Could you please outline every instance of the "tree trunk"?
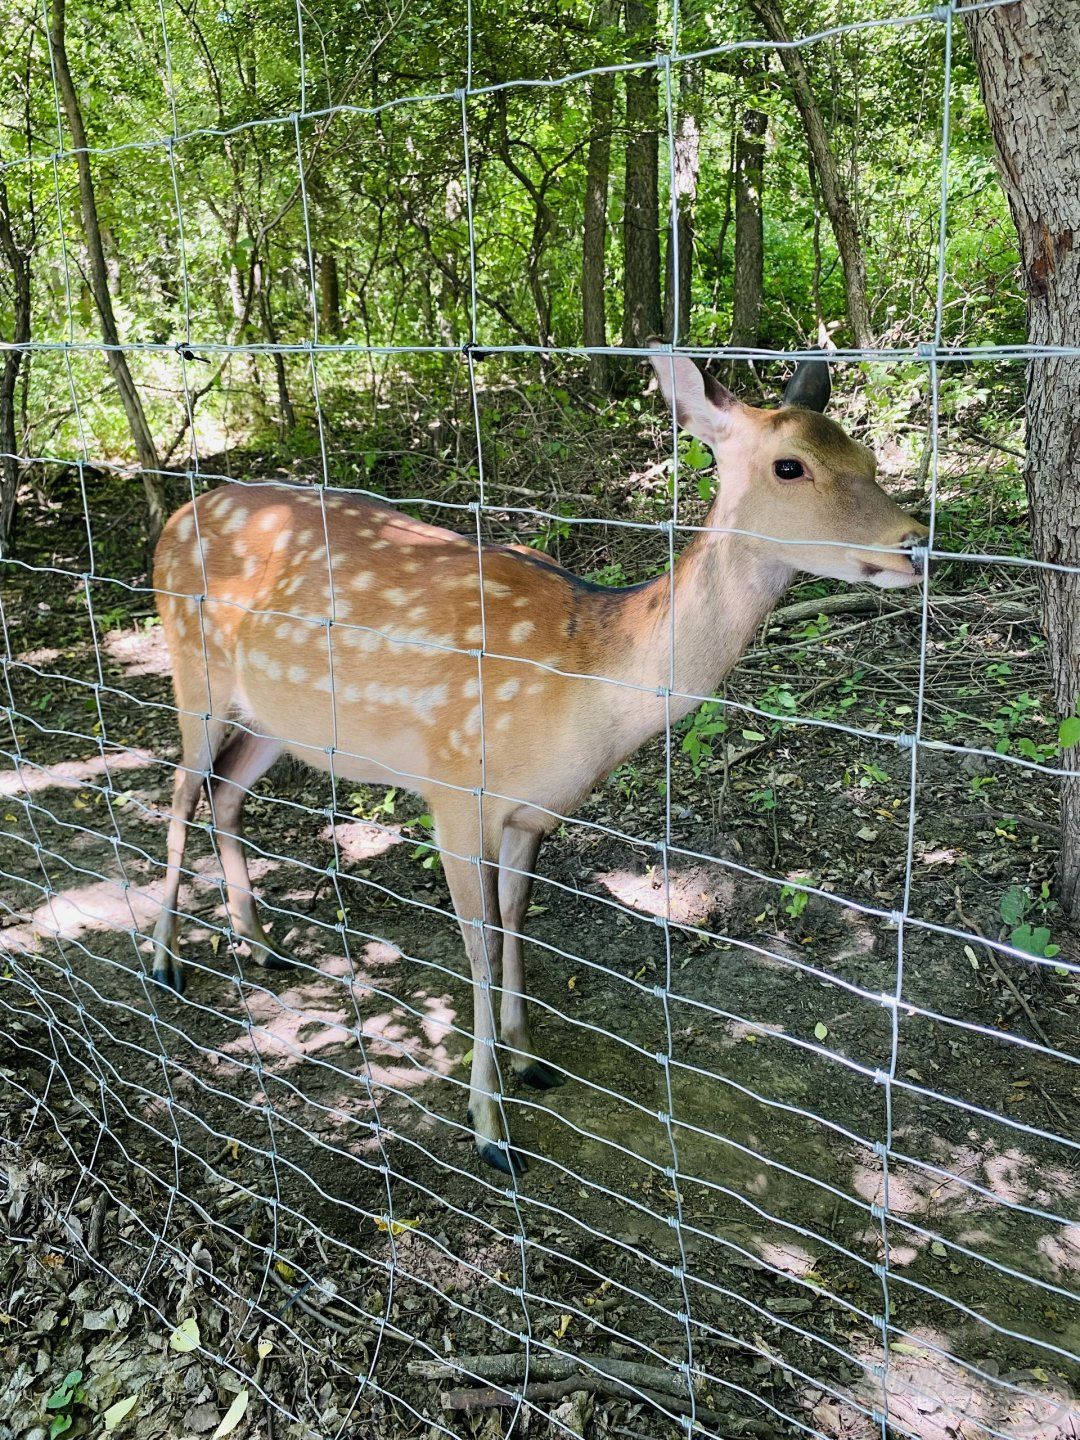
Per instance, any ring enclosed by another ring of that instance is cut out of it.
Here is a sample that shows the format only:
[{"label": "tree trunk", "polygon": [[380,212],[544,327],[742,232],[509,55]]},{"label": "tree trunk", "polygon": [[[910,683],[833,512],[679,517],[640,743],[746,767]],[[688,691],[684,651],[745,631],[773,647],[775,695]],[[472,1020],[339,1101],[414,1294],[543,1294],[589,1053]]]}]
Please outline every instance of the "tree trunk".
[{"label": "tree trunk", "polygon": [[679,68],[680,75],[678,110],[674,118],[674,179],[678,249],[678,317],[674,313],[675,289],[674,248],[669,241],[666,265],[665,331],[676,344],[686,342],[690,329],[694,218],[699,171],[700,129],[699,121],[703,86],[703,70],[699,62],[684,62]]},{"label": "tree trunk", "polygon": [[764,285],[764,247],[763,202],[765,144],[768,115],[753,106],[766,71],[751,52],[748,67],[748,95],[736,134],[735,159],[735,238],[731,345],[752,349],[759,344]]},{"label": "tree trunk", "polygon": [[341,334],[340,301],[340,285],[337,259],[333,253],[322,253],[319,264],[320,306],[320,324],[324,332],[335,340],[339,339]]},{"label": "tree trunk", "polygon": [[[624,276],[623,344],[640,348],[661,330],[658,164],[658,78],[656,66],[626,74],[626,138],[623,240]],[[633,59],[653,56],[656,45],[656,0],[625,0],[626,32]]]},{"label": "tree trunk", "polygon": [[50,40],[57,83],[75,150],[83,228],[88,252],[92,293],[99,317],[103,341],[106,346],[105,358],[120,396],[143,473],[142,478],[148,506],[148,541],[153,546],[164,523],[167,508],[157,452],[138,393],[122,350],[112,305],[108,273],[91,171],[86,132],[78,96],[74,87],[65,46],[65,0],[51,0],[50,23]]},{"label": "tree trunk", "polygon": [[[1080,346],[1080,35],[1073,6],[1062,7],[1053,0],[1022,0],[965,18],[996,147],[1002,181],[1018,233],[1027,297],[1029,342],[1037,346]],[[1080,422],[1077,418],[1080,360],[1071,356],[1031,360],[1027,376],[1027,452],[1025,471],[1034,558],[1046,562],[1080,567]],[[1040,585],[1055,701],[1060,717],[1073,715],[1080,704],[1080,574],[1040,571]],[[1063,778],[1059,902],[1072,921],[1080,921],[1080,775]],[[1062,762],[1074,771],[1080,769],[1079,745],[1066,752]]]},{"label": "tree trunk", "polygon": [[867,295],[865,262],[858,222],[827,135],[825,124],[814,94],[809,73],[801,49],[789,47],[790,38],[777,0],[750,0],[751,6],[770,38],[782,47],[778,52],[791,87],[793,98],[803,123],[812,160],[816,167],[822,194],[839,252],[844,275],[848,320],[858,348],[870,348],[874,339]]},{"label": "tree trunk", "polygon": [[[586,164],[582,272],[583,342],[586,347],[607,346],[606,313],[606,256],[608,193],[610,174],[611,133],[614,107],[615,79],[613,73],[593,76],[590,88],[590,136]],[[594,389],[604,393],[610,388],[611,372],[610,356],[595,353],[588,358],[589,378]],[[617,12],[612,0],[603,0],[598,15],[598,28],[602,29],[614,22]]]},{"label": "tree trunk", "polygon": [[[16,517],[17,494],[20,472],[16,418],[16,395],[18,379],[26,352],[16,347],[5,352],[3,368],[0,372],[0,558],[8,557],[13,551]],[[11,273],[13,284],[13,326],[11,339],[14,346],[24,345],[30,340],[31,322],[30,270],[28,252],[21,249],[12,229],[8,192],[3,176],[0,172],[0,249]]]},{"label": "tree trunk", "polygon": [[255,280],[264,334],[272,350],[272,357],[279,404],[279,428],[282,438],[286,438],[296,427],[296,416],[289,391],[286,366],[282,352],[277,348],[279,341],[271,305],[269,263],[259,263]]}]

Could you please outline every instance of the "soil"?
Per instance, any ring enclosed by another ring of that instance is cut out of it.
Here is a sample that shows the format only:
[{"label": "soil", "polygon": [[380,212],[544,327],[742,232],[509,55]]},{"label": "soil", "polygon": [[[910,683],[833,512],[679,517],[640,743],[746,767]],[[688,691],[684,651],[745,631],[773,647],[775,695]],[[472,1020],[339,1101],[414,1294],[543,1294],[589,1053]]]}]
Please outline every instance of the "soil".
[{"label": "soil", "polygon": [[[625,765],[543,849],[526,952],[539,1046],[568,1082],[544,1094],[522,1087],[503,1058],[505,1114],[530,1170],[517,1183],[479,1166],[465,1118],[470,999],[457,925],[412,797],[340,792],[298,764],[276,767],[246,807],[253,876],[273,938],[299,962],[293,971],[263,971],[230,945],[211,833],[200,828],[187,852],[184,997],[151,986],[145,936],[159,904],[175,738],[166,657],[148,596],[101,507],[99,578],[84,579],[77,519],[54,494],[52,506],[24,519],[26,565],[8,569],[3,594],[13,712],[0,763],[0,1035],[5,1213],[12,1242],[0,1267],[0,1434],[39,1437],[58,1413],[74,1435],[99,1433],[105,1407],[134,1394],[126,1428],[145,1436],[209,1434],[244,1390],[248,1432],[275,1436],[676,1435],[693,1409],[705,1434],[849,1437],[897,1436],[1075,1436],[1080,1343],[1076,1061],[1079,942],[1054,909],[1054,779],[992,752],[1003,706],[1035,743],[1047,737],[1035,698],[1047,688],[1032,590],[948,572],[935,580],[928,622],[923,739],[987,752],[918,747],[895,743],[917,720],[922,612],[867,593],[865,613],[773,626],[728,682],[730,730],[696,759],[683,731],[672,739],[672,837],[664,876],[664,740]],[[449,1391],[482,1383],[455,1356],[575,1356],[595,1380],[606,1356],[660,1368],[670,1383],[462,1410],[445,1408]],[[1059,951],[1024,960],[1003,951],[1002,897],[1016,887]],[[179,1351],[169,1336],[193,1316],[200,1345]],[[69,1401],[45,1408],[70,1370],[84,1372]],[[450,1362],[436,1379],[416,1362]]]}]

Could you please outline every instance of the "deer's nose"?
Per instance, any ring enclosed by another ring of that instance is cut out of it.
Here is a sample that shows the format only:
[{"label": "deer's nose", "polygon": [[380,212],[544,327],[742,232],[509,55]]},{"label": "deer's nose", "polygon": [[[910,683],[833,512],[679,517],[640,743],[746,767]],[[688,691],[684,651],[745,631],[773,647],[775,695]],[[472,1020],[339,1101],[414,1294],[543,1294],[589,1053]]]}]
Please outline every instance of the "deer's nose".
[{"label": "deer's nose", "polygon": [[900,540],[900,548],[908,553],[913,569],[920,575],[928,574],[930,566],[927,545],[929,533],[923,526],[906,533]]}]

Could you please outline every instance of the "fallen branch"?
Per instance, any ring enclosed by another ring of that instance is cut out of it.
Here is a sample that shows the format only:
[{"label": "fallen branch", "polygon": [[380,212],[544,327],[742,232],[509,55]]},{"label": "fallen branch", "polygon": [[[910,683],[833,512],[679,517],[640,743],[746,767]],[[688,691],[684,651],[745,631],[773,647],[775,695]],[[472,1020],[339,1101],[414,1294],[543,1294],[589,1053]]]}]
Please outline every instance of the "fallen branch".
[{"label": "fallen branch", "polygon": [[408,1374],[418,1378],[441,1379],[466,1373],[497,1383],[524,1379],[527,1371],[531,1383],[560,1381],[570,1376],[580,1380],[582,1367],[603,1373],[607,1378],[674,1394],[685,1394],[686,1381],[681,1372],[631,1361],[626,1361],[600,1354],[530,1355],[526,1366],[526,1351],[504,1354],[450,1356],[445,1360],[416,1360],[407,1363]]},{"label": "fallen branch", "polygon": [[[884,594],[854,592],[823,597],[815,600],[797,602],[774,611],[769,622],[770,629],[815,619],[822,615],[827,617],[840,614],[878,614],[883,616],[905,612],[918,616],[922,607],[921,597],[903,599]],[[982,613],[993,611],[996,618],[1009,622],[1022,622],[1036,619],[1035,609],[1010,597],[954,595],[956,596],[931,596],[931,610],[945,609]]]},{"label": "fallen branch", "polygon": [[[765,1422],[722,1414],[692,1402],[688,1397],[656,1392],[623,1382],[606,1375],[584,1375],[578,1374],[556,1381],[531,1383],[521,1392],[526,1401],[535,1404],[556,1401],[576,1392],[606,1395],[640,1401],[645,1400],[655,1406],[683,1416],[693,1415],[699,1425],[708,1427],[710,1435],[725,1440],[733,1440],[750,1435],[773,1436],[776,1432]],[[493,1386],[450,1391],[441,1396],[443,1409],[467,1413],[475,1410],[516,1405],[518,1401],[510,1392]]]}]

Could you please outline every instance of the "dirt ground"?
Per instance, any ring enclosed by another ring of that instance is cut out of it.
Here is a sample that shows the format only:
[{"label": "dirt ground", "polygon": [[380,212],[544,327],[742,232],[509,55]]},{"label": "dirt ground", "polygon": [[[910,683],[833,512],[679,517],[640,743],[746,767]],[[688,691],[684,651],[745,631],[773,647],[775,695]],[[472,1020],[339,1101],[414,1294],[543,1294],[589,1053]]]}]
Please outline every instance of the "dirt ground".
[{"label": "dirt ground", "polygon": [[[4,1075],[0,1206],[10,1237],[0,1269],[0,1435],[99,1434],[106,1407],[135,1396],[119,1432],[166,1437],[210,1434],[235,1400],[248,1433],[270,1436],[677,1435],[691,1418],[712,1435],[1067,1437],[1079,1433],[1080,1345],[1076,1059],[1079,944],[1041,893],[1054,868],[1054,782],[999,757],[920,747],[916,772],[914,863],[904,911],[911,752],[890,738],[915,724],[921,610],[875,598],[821,628],[783,619],[751,652],[727,687],[734,727],[703,757],[673,741],[671,923],[664,925],[662,740],[620,770],[544,848],[526,948],[540,1046],[568,1083],[543,1095],[506,1078],[505,1112],[531,1168],[516,1184],[478,1166],[465,1119],[470,992],[448,895],[410,796],[339,792],[296,764],[275,768],[246,809],[254,875],[275,939],[301,962],[293,972],[262,972],[228,946],[212,836],[203,828],[189,846],[183,999],[150,986],[145,935],[159,905],[171,768],[177,757],[166,657],[143,577],[108,558],[109,509],[98,514],[109,580],[85,579],[77,515],[55,497],[33,520],[32,568],[9,567],[2,588],[13,712],[0,745],[0,1067]],[[954,568],[935,579],[930,615],[924,738],[989,750],[1000,714],[1037,741],[1045,679],[1031,587]],[[1000,901],[1017,886],[1051,931],[1057,954],[1025,962],[949,932],[1007,939]],[[469,1357],[528,1356],[486,1405],[458,1392],[500,1376]],[[175,1327],[194,1320],[199,1345],[186,1348]],[[523,1408],[511,1392],[547,1382]]]}]

